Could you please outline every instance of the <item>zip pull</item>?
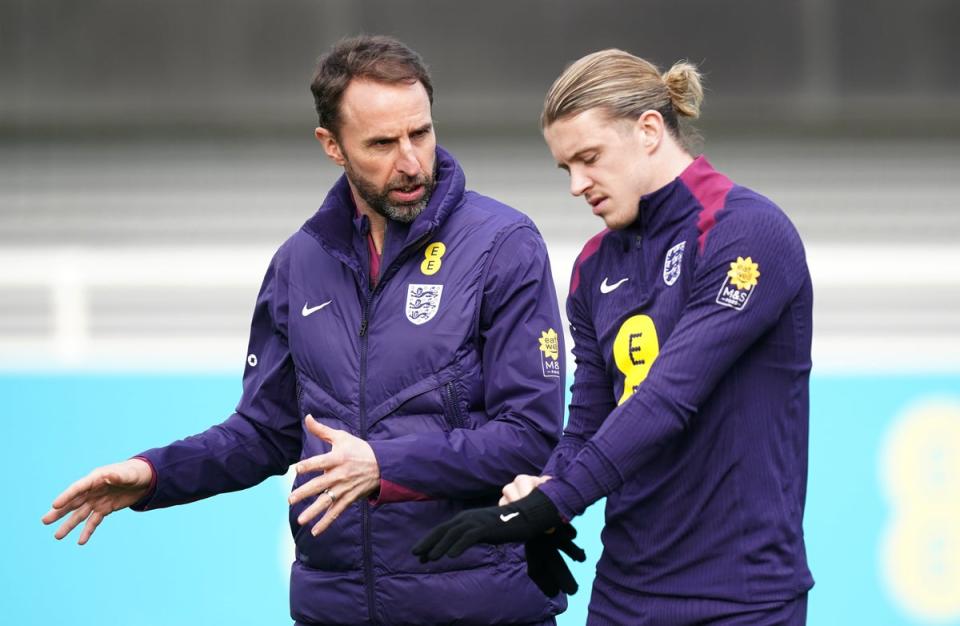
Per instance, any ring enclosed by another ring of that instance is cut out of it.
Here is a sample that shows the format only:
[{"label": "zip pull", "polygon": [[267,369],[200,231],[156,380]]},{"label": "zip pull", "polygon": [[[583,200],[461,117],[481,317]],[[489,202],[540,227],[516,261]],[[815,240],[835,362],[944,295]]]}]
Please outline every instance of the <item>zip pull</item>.
[{"label": "zip pull", "polygon": [[366,334],[368,323],[367,319],[364,317],[361,322],[360,328],[359,331],[359,336],[363,338]]}]

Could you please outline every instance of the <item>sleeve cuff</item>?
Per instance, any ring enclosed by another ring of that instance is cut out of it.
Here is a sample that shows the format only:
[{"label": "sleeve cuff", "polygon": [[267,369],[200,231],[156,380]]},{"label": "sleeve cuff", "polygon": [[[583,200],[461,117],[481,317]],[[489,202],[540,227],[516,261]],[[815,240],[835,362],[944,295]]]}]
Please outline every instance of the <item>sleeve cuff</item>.
[{"label": "sleeve cuff", "polygon": [[405,447],[394,440],[378,440],[368,442],[374,453],[381,475],[379,492],[372,494],[368,499],[371,505],[377,505],[395,502],[435,500],[435,498],[417,490],[393,481],[388,478],[384,478],[385,474],[396,478],[395,470],[403,467],[405,452]]},{"label": "sleeve cuff", "polygon": [[568,523],[577,515],[578,505],[580,498],[570,485],[566,484],[562,479],[552,478],[551,480],[544,483],[537,487],[555,506],[563,522]]},{"label": "sleeve cuff", "polygon": [[408,488],[385,479],[381,478],[379,492],[374,496],[368,498],[369,503],[374,506],[396,502],[417,501],[426,501],[434,499],[427,495]]},{"label": "sleeve cuff", "polygon": [[572,461],[561,476],[556,476],[537,487],[551,499],[566,522],[583,513],[590,505],[613,492],[623,483],[622,478],[614,467],[588,443],[578,456]]},{"label": "sleeve cuff", "polygon": [[146,493],[142,498],[130,506],[131,510],[143,512],[149,509],[149,503],[155,495],[157,487],[157,472],[154,465],[150,459],[144,456],[138,455],[131,458],[144,461],[149,467],[151,471],[151,479],[150,484]]}]

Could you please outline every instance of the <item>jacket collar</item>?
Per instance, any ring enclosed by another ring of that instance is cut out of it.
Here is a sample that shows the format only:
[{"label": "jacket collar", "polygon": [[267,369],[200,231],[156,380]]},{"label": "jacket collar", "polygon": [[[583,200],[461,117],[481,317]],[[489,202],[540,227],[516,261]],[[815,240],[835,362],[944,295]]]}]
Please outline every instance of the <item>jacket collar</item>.
[{"label": "jacket collar", "polygon": [[624,230],[634,234],[638,232],[646,236],[654,235],[661,229],[688,218],[689,213],[697,210],[696,203],[689,202],[689,192],[687,182],[691,175],[702,176],[716,172],[705,156],[700,155],[674,179],[662,187],[640,198],[638,216],[634,223]]},{"label": "jacket collar", "polygon": [[[419,216],[409,225],[392,222],[388,223],[387,234],[384,246],[385,257],[382,262],[384,268],[410,247],[421,243],[435,231],[462,202],[465,188],[465,177],[462,169],[454,157],[442,147],[437,145],[435,167],[435,187],[427,206]],[[367,220],[358,215],[347,178],[343,173],[332,187],[317,212],[301,228],[314,238],[337,258],[358,270],[362,266],[357,258],[355,237],[365,237],[368,227]]]}]

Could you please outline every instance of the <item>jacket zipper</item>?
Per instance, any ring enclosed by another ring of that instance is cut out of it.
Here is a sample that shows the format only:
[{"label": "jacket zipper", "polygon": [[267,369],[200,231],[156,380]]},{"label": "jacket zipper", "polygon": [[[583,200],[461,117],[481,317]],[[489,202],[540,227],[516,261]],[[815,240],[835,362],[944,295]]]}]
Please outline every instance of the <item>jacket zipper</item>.
[{"label": "jacket zipper", "polygon": [[447,421],[451,429],[462,428],[465,426],[460,410],[459,401],[459,395],[456,390],[455,384],[452,380],[444,386],[444,395],[445,413],[447,416]]},{"label": "jacket zipper", "polygon": [[[360,436],[366,442],[368,435],[368,430],[366,410],[366,389],[368,337],[368,319],[372,300],[375,292],[370,292],[368,287],[366,301],[362,304],[361,317],[361,324],[359,329],[360,351],[360,395],[359,399],[360,411]],[[360,502],[361,512],[361,531],[363,538],[363,550],[364,572],[368,609],[368,613],[371,623],[377,623],[376,619],[372,554],[372,542],[370,526],[370,506],[367,498],[362,498]],[[361,276],[361,280],[366,281],[365,277]]]},{"label": "jacket zipper", "polygon": [[644,260],[644,246],[648,233],[647,223],[649,219],[647,214],[649,205],[644,200],[640,205],[640,215],[638,233],[633,236],[632,246],[635,250],[640,262],[641,271],[640,273],[641,279],[634,288],[639,287],[641,297],[645,298],[648,291],[646,280],[647,275]]},{"label": "jacket zipper", "polygon": [[303,387],[298,373],[295,373],[296,393],[297,404],[297,408],[300,414],[304,414],[303,406],[302,401],[303,391]]},{"label": "jacket zipper", "polygon": [[[360,435],[365,442],[368,437],[368,429],[366,409],[366,386],[369,315],[372,301],[383,285],[396,271],[396,269],[411,255],[409,251],[404,253],[382,272],[375,288],[371,292],[368,279],[361,272],[360,277],[367,293],[366,299],[361,308],[361,322],[359,330],[360,350]],[[377,624],[375,605],[374,580],[372,558],[372,542],[370,526],[370,504],[365,498],[360,501],[361,511],[361,531],[363,538],[363,550],[364,572],[369,618],[371,623]],[[416,249],[430,234],[428,234],[410,248]]]}]

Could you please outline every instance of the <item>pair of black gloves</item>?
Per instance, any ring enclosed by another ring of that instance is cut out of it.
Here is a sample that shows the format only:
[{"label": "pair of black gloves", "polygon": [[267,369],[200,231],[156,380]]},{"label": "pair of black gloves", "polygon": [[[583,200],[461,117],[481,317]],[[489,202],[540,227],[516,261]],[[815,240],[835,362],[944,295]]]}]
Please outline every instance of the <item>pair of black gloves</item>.
[{"label": "pair of black gloves", "polygon": [[463,511],[448,521],[437,526],[414,546],[413,554],[419,556],[421,562],[435,561],[446,555],[457,557],[470,547],[478,543],[498,544],[524,542],[528,575],[546,596],[553,597],[561,591],[571,595],[579,589],[560,552],[577,561],[585,561],[585,552],[573,542],[577,532],[569,523],[564,523],[556,507],[541,491],[534,489],[528,496],[507,505]]}]

